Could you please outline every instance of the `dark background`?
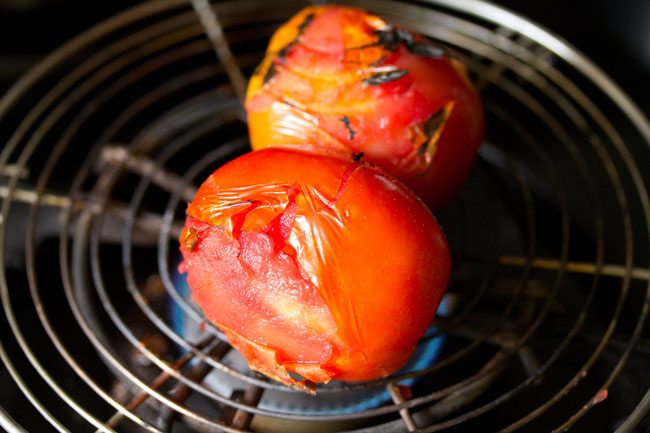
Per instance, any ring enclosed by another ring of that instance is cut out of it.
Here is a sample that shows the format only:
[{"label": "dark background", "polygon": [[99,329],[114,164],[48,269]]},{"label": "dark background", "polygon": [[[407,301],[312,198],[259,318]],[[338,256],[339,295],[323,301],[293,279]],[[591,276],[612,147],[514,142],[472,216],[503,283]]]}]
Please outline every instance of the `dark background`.
[{"label": "dark background", "polygon": [[[597,0],[589,1],[543,0],[532,1],[512,0],[498,0],[497,3],[533,20],[566,39],[593,60],[614,79],[641,108],[647,114],[650,110],[650,88],[647,84],[650,73],[650,0]],[[122,0],[0,0],[0,95],[14,81],[41,57],[90,26],[137,2]]]},{"label": "dark background", "polygon": [[512,10],[540,24],[566,40],[585,54],[613,78],[640,107],[647,117],[650,110],[650,88],[647,84],[650,77],[650,0],[621,0],[617,1],[605,0],[581,1],[546,0],[542,1],[499,0],[494,2]]},{"label": "dark background", "polygon": [[[514,0],[498,0],[496,2],[540,24],[566,40],[588,56],[618,83],[647,116],[650,111],[650,87],[647,82],[650,77],[650,0],[595,0],[591,1],[543,0],[530,1]],[[4,93],[15,81],[42,58],[68,40],[98,22],[136,3],[132,1],[120,0],[0,0],[0,96]],[[15,390],[4,368],[0,366],[0,400],[11,398],[5,394]]]}]

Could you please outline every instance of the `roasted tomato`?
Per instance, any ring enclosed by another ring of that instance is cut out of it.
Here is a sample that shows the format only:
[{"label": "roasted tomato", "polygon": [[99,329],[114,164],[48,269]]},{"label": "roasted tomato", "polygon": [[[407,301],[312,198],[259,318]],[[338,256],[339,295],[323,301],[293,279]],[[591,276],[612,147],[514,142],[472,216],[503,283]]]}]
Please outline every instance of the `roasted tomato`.
[{"label": "roasted tomato", "polygon": [[[287,148],[270,148],[247,154],[219,168],[202,185],[187,210],[187,219],[179,240],[184,260],[180,268],[185,273],[195,301],[254,369],[280,382],[311,392],[315,383],[324,383],[332,379],[347,381],[364,381],[386,376],[404,365],[434,316],[446,286],[450,270],[450,255],[443,233],[431,213],[408,188],[374,167],[349,156],[347,161],[336,157]],[[295,380],[288,372],[299,374],[304,380]]]},{"label": "roasted tomato", "polygon": [[281,27],[271,39],[266,56],[249,83],[246,106],[252,147],[256,149],[287,143],[299,145],[312,144],[355,152],[364,152],[368,160],[375,163],[414,189],[433,210],[453,196],[468,175],[483,136],[484,120],[480,101],[468,78],[464,65],[450,56],[447,50],[410,31],[387,23],[377,16],[359,9],[325,6],[306,8]]}]

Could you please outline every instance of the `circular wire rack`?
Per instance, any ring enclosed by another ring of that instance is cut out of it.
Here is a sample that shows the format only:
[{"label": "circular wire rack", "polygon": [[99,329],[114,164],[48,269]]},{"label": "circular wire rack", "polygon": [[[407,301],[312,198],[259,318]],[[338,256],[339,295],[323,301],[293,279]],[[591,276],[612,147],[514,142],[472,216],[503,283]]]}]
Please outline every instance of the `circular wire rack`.
[{"label": "circular wire rack", "polygon": [[[9,431],[96,431],[229,432],[352,431],[356,432],[515,431],[596,431],[589,426],[609,422],[605,431],[633,432],[650,408],[650,378],[647,373],[650,351],[646,321],[650,304],[650,205],[649,201],[650,125],[628,98],[592,63],[561,40],[515,14],[477,0],[457,2],[451,0],[338,2],[361,6],[447,45],[466,63],[484,104],[489,130],[472,174],[460,195],[438,213],[454,254],[453,275],[445,302],[446,307],[420,345],[443,338],[435,360],[378,381],[323,386],[316,397],[307,397],[253,373],[239,361],[218,329],[206,322],[177,275],[177,241],[186,206],[200,181],[220,165],[249,150],[241,98],[246,78],[260,61],[272,32],[306,3],[291,1],[265,2],[254,0],[219,2],[165,0],[141,4],[92,28],[56,51],[24,77],[0,101],[0,246],[0,293],[2,300],[0,355],[10,376],[41,416],[29,418],[2,401],[0,425]],[[636,394],[622,389],[622,376],[635,383]],[[332,410],[335,401],[357,401],[345,410]],[[358,405],[379,393],[388,397]]]}]

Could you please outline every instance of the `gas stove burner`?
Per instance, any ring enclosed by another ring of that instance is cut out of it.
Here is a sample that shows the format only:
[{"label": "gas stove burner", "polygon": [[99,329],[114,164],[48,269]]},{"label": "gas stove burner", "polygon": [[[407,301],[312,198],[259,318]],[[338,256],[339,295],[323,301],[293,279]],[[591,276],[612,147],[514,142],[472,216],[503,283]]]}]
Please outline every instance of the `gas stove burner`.
[{"label": "gas stove burner", "polygon": [[143,3],[92,28],[51,55],[20,80],[0,102],[0,279],[0,405],[0,425],[9,431],[39,431],[282,432],[329,431],[363,433],[465,431],[546,431],[633,432],[646,427],[650,398],[648,315],[650,308],[650,171],[650,127],[644,115],[595,65],[560,39],[515,14],[483,2],[368,0],[357,4],[448,46],[466,63],[484,103],[489,130],[471,176],[460,195],[436,215],[453,249],[453,271],[445,304],[408,368],[378,381],[323,386],[316,397],[304,395],[252,373],[215,326],[205,323],[176,272],[179,235],[187,203],[202,180],[219,166],[249,150],[245,117],[239,96],[243,81],[260,61],[273,30],[307,3],[286,0],[221,2],[163,0]]},{"label": "gas stove burner", "polygon": [[[391,401],[390,392],[383,386],[351,390],[343,383],[333,381],[319,388],[320,395],[316,397],[287,390],[266,392],[258,404],[259,408],[280,413],[319,414],[323,415],[350,414],[375,408],[386,404]],[[426,333],[421,344],[417,348],[409,362],[396,375],[407,375],[415,373],[431,365],[438,359],[445,341],[445,335],[440,335],[433,325]],[[206,336],[206,326],[201,326],[203,322],[197,323],[174,302],[170,302],[170,321],[175,331],[187,341],[199,341]],[[207,386],[223,395],[231,395],[240,384],[232,376],[216,369],[203,380]],[[175,288],[188,305],[192,304],[190,290],[184,275],[175,272],[173,279]],[[231,351],[222,360],[225,365],[235,371],[246,371],[247,367],[246,361],[235,351]],[[444,297],[436,316],[445,318],[449,317],[455,303],[453,294],[449,294]],[[403,386],[411,387],[417,384],[419,377],[407,378],[401,382]],[[186,353],[181,348],[180,353]]]}]

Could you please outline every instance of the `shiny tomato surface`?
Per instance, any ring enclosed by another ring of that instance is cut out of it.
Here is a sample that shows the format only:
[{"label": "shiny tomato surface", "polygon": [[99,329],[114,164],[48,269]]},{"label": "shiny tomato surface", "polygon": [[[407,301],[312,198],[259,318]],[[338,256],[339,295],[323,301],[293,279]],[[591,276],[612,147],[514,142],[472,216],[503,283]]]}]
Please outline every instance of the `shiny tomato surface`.
[{"label": "shiny tomato surface", "polygon": [[[446,239],[432,214],[410,190],[378,169],[351,156],[346,159],[289,148],[269,148],[244,155],[219,168],[203,183],[187,210],[187,219],[180,238],[181,251],[184,259],[180,269],[185,272],[195,300],[211,322],[221,329],[254,369],[288,385],[310,391],[313,383],[324,383],[330,380],[363,381],[384,377],[404,365],[433,318],[446,287],[450,269],[450,257]],[[300,374],[305,380],[294,380],[288,372]]]},{"label": "shiny tomato surface", "polygon": [[266,56],[249,83],[246,106],[252,147],[256,149],[282,144],[314,144],[354,152],[364,152],[368,160],[375,163],[414,189],[431,208],[435,209],[452,197],[468,175],[483,137],[484,117],[479,98],[469,81],[464,65],[452,57],[447,50],[419,35],[388,23],[379,17],[359,9],[333,6],[307,7],[278,29],[269,43]]}]

